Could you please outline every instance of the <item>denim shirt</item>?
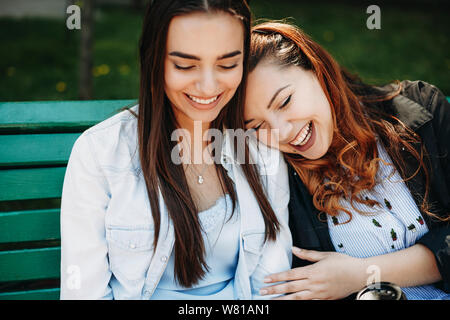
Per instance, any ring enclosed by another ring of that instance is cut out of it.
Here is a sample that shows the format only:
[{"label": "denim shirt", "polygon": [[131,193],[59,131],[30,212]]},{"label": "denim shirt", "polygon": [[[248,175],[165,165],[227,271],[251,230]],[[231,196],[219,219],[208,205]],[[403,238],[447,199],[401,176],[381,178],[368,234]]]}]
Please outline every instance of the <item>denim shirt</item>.
[{"label": "denim shirt", "polygon": [[[83,132],[74,144],[66,170],[61,202],[61,299],[150,299],[166,267],[174,245],[174,230],[161,191],[159,197],[161,218],[158,242],[154,248],[154,225],[144,179],[141,173],[137,140],[137,119],[126,110],[105,120]],[[238,163],[234,160],[231,136],[225,132],[221,153],[221,163],[234,183],[240,212],[240,227],[239,256],[234,280],[236,299],[266,299],[274,296],[259,296],[259,289],[265,285],[263,280],[266,275],[290,269],[292,239],[288,224],[289,190],[287,168],[281,153],[256,142],[252,136],[249,143],[250,154],[256,161],[268,199],[280,223],[280,230],[275,241],[264,241],[265,229],[264,220],[257,201]],[[130,109],[137,113],[138,105]]]}]

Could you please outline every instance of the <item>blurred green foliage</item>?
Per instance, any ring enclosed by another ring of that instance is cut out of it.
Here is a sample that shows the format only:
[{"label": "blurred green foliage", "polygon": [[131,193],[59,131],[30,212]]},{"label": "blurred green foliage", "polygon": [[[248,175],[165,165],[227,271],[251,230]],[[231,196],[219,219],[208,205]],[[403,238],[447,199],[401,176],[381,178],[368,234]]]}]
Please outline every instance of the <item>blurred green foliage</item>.
[{"label": "blurred green foliage", "polygon": [[[450,70],[449,11],[437,5],[431,6],[424,2],[396,5],[388,2],[380,4],[381,12],[381,30],[369,30],[366,26],[366,21],[369,16],[366,12],[367,4],[359,2],[292,1],[251,0],[251,6],[255,18],[280,19],[290,17],[289,22],[296,24],[331,53],[339,63],[352,72],[357,73],[367,82],[373,84],[382,84],[398,79],[423,80],[437,85],[446,95],[450,95],[450,83],[448,75]],[[65,100],[78,99],[79,31],[66,29],[65,20],[34,18],[18,19],[0,18],[0,101],[53,100]],[[143,12],[119,7],[101,7],[96,10],[95,22],[94,65],[94,99],[122,99],[137,98],[139,87],[138,62],[138,47]]]},{"label": "blurred green foliage", "polygon": [[379,6],[381,10],[381,30],[369,30],[366,26],[366,20],[371,15],[366,13],[368,4],[361,1],[315,1],[313,5],[308,1],[277,1],[261,0],[256,2],[252,9],[257,19],[261,17],[272,19],[279,19],[290,17],[288,21],[297,25],[332,54],[335,59],[350,72],[357,73],[367,82],[371,84],[382,84],[397,80],[423,80],[436,85],[446,94],[450,96],[450,83],[449,79],[450,67],[450,12],[441,1],[396,1],[384,1]]}]

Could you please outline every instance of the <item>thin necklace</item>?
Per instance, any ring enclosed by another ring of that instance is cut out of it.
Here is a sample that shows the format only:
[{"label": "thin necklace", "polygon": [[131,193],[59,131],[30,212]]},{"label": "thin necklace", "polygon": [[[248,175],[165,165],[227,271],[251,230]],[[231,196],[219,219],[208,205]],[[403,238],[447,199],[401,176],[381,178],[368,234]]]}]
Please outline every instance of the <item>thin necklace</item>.
[{"label": "thin necklace", "polygon": [[[192,166],[192,169],[197,177],[197,183],[199,184],[203,184],[204,180],[204,178],[203,176],[205,171],[208,166],[208,164],[205,164],[200,173]],[[191,167],[190,163],[189,165],[188,163],[188,167]]]},{"label": "thin necklace", "polygon": [[[207,163],[203,168],[200,174],[199,173],[193,166],[192,169],[195,173],[197,177],[197,180],[198,184],[203,184],[204,180],[204,179],[203,175],[207,167]],[[190,165],[189,167],[191,167]]]}]

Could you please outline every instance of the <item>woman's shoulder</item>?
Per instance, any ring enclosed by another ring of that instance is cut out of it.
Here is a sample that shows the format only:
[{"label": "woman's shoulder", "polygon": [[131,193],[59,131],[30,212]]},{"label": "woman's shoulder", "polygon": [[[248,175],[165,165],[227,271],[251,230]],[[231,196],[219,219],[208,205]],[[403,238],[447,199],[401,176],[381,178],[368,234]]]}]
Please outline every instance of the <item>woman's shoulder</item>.
[{"label": "woman's shoulder", "polygon": [[447,101],[446,97],[441,90],[434,85],[422,80],[417,80],[413,81],[409,80],[405,80],[401,82],[402,88],[401,94],[409,98],[418,103],[428,110],[428,111],[433,112],[437,105],[441,104]]},{"label": "woman's shoulder", "polygon": [[450,104],[443,92],[439,88],[434,85],[421,80],[413,81],[406,80],[402,82],[403,87],[400,95],[404,96],[420,105],[423,109],[422,113],[430,118],[436,131],[439,132],[443,129],[448,127],[448,124],[450,120]]},{"label": "woman's shoulder", "polygon": [[[443,123],[442,120],[450,118],[450,106],[445,95],[436,86],[421,80],[405,80],[400,83],[401,88],[399,94],[392,99],[385,102],[389,104],[389,108],[393,114],[407,126],[416,131],[431,120],[435,125],[439,126]],[[398,84],[391,84],[380,88],[384,91],[394,91],[398,88]]]},{"label": "woman's shoulder", "polygon": [[138,105],[133,106],[133,107],[125,109],[120,109],[119,112],[102,121],[91,127],[83,132],[83,134],[90,135],[98,135],[107,134],[112,131],[119,131],[125,126],[131,126],[136,123],[137,118],[133,113],[137,112]]},{"label": "woman's shoulder", "polygon": [[[130,159],[138,155],[137,132],[137,119],[129,110],[124,110],[102,121],[86,130],[79,136],[75,142],[72,152],[76,151],[82,153],[90,153],[96,159],[99,166],[120,169],[130,168],[131,163]],[[129,109],[136,112],[137,105]]]}]

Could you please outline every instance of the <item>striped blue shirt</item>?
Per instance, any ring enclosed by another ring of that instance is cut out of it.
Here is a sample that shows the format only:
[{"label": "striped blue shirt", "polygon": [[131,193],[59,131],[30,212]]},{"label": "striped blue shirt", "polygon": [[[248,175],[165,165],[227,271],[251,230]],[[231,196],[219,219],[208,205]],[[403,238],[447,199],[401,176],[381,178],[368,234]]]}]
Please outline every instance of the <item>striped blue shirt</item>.
[{"label": "striped blue shirt", "polygon": [[[410,192],[398,172],[392,165],[392,161],[381,143],[377,143],[379,157],[388,163],[379,162],[379,168],[377,174],[377,183],[373,190],[363,190],[360,194],[360,198],[376,200],[381,206],[370,206],[353,201],[353,206],[366,214],[361,214],[354,210],[348,200],[342,199],[340,204],[352,213],[352,219],[348,224],[349,215],[342,211],[335,217],[328,216],[328,223],[331,240],[337,252],[343,253],[355,257],[363,258],[385,254],[407,248],[415,244],[417,240],[429,231],[427,226]],[[432,284],[423,286],[407,287],[402,288],[408,300],[437,299],[450,299],[450,295],[436,288]]]}]

